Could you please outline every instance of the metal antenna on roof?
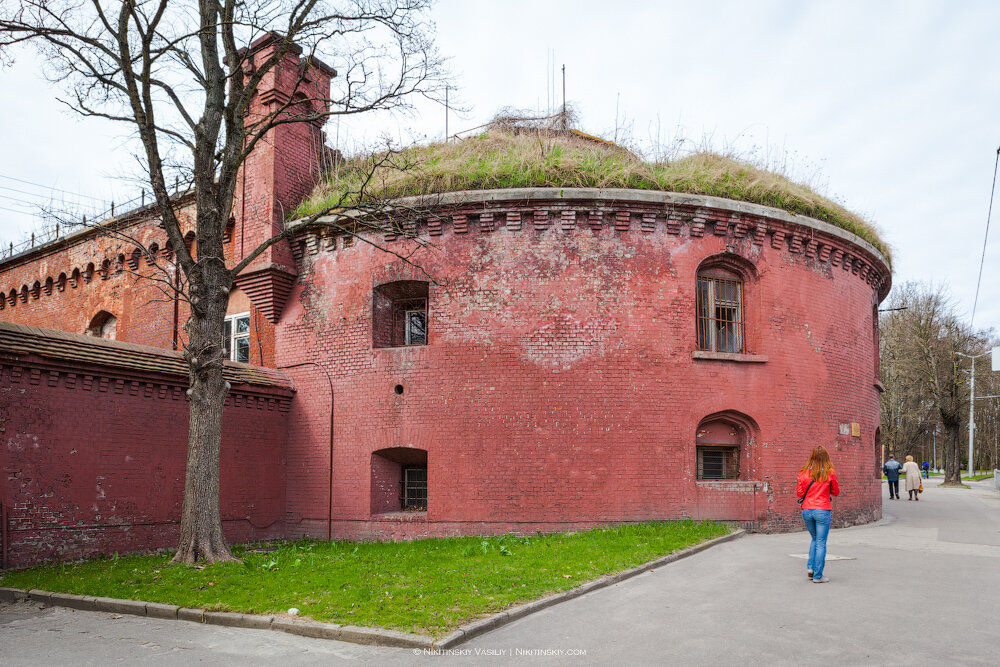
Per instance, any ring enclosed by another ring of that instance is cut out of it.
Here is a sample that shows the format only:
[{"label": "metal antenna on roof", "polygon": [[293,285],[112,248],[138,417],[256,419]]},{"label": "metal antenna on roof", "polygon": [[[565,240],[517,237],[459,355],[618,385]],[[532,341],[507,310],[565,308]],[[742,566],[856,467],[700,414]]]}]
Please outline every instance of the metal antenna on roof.
[{"label": "metal antenna on roof", "polygon": [[449,137],[449,87],[450,86],[446,85],[445,90],[445,141],[447,144]]},{"label": "metal antenna on roof", "polygon": [[551,115],[551,104],[550,95],[551,91],[550,76],[550,59],[551,49],[547,49],[546,56],[547,59],[545,68],[546,72],[546,110],[545,115]]},{"label": "metal antenna on roof", "polygon": [[562,66],[562,111],[561,116],[562,128],[564,131],[568,129],[568,124],[566,116],[566,81],[565,76],[566,68],[564,63]]},{"label": "metal antenna on roof", "polygon": [[614,138],[614,142],[617,143],[617,139],[619,127],[619,120],[620,96],[620,91],[617,93],[616,108],[615,133]]}]

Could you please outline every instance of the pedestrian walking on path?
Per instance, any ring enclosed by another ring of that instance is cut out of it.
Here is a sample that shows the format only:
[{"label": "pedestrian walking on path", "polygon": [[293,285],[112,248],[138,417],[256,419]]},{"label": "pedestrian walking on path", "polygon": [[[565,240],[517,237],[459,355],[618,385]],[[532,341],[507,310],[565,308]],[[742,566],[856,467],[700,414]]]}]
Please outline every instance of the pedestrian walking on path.
[{"label": "pedestrian walking on path", "polygon": [[905,487],[908,493],[908,500],[919,500],[919,493],[922,488],[921,473],[918,465],[910,454],[906,456],[906,463],[902,466],[902,471],[905,475]]},{"label": "pedestrian walking on path", "polygon": [[890,454],[888,459],[883,467],[883,472],[886,476],[888,483],[890,499],[899,499],[899,474],[902,467],[900,463],[894,459],[894,455]]},{"label": "pedestrian walking on path", "polygon": [[825,583],[830,580],[823,576],[826,556],[826,545],[831,523],[832,496],[840,494],[840,489],[828,451],[820,445],[812,450],[809,460],[800,471],[797,479],[796,494],[802,505],[802,517],[811,539],[807,568],[807,574],[814,583]]},{"label": "pedestrian walking on path", "polygon": [[923,478],[929,479],[929,475],[930,465],[926,460],[921,463],[921,469],[923,474]]}]

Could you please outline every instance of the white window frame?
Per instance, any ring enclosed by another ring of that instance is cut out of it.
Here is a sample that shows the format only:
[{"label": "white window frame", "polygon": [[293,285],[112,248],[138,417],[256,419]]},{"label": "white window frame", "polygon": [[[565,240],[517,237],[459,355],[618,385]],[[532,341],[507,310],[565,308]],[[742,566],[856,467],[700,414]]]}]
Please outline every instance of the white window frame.
[{"label": "white window frame", "polygon": [[[228,350],[228,360],[233,361],[237,361],[236,357],[237,349],[236,342],[243,339],[247,340],[248,355],[247,364],[249,360],[250,319],[249,312],[234,314],[225,316],[225,321],[229,326],[229,336],[226,342]],[[236,321],[247,318],[247,331],[244,333],[237,333]]]}]

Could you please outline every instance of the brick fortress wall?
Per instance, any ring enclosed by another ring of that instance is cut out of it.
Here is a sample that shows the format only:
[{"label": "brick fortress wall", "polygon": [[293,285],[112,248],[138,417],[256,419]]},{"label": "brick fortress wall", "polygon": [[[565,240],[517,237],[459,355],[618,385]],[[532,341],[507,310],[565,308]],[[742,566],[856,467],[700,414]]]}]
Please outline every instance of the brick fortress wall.
[{"label": "brick fortress wall", "polygon": [[[335,414],[333,501],[334,533],[342,537],[392,538],[442,534],[548,530],[611,522],[690,517],[733,520],[764,530],[801,529],[793,482],[813,445],[829,446],[845,493],[833,505],[836,526],[870,521],[881,517],[876,440],[879,416],[874,312],[889,287],[889,271],[875,249],[841,230],[776,210],[710,198],[650,192],[521,191],[441,195],[427,215],[400,223],[435,246],[412,255],[418,269],[367,245],[320,233],[305,233],[294,244],[300,278],[276,331],[279,365],[311,361],[323,366],[334,380]],[[288,527],[291,535],[325,533],[327,453],[317,442],[328,437],[328,390],[320,372],[302,377],[290,422],[288,460]],[[750,267],[745,287],[748,355],[707,355],[696,350],[695,297],[697,268],[712,259]],[[373,349],[372,288],[396,280],[427,280],[429,274],[428,345]],[[373,453],[388,448],[426,449],[429,483],[427,514],[379,513],[373,501],[385,462]],[[696,480],[696,432],[703,419],[717,413],[734,415],[750,424],[737,481]],[[413,242],[391,234],[380,240],[404,255],[415,249]]]}]

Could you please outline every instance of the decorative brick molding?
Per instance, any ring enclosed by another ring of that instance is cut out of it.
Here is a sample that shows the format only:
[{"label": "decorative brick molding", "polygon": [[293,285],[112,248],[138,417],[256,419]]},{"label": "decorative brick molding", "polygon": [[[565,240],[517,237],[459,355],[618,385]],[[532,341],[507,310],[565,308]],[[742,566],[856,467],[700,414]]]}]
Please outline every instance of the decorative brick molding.
[{"label": "decorative brick molding", "polygon": [[[737,241],[748,238],[756,247],[762,245],[852,273],[873,287],[881,301],[887,294],[891,285],[891,273],[887,261],[876,248],[863,239],[832,224],[773,208],[714,197],[640,190],[611,190],[584,188],[531,188],[458,192],[401,199],[400,210],[405,211],[404,218],[392,224],[395,229],[408,231],[411,236],[440,236],[449,226],[454,234],[519,232],[527,227],[539,231],[554,229],[564,233],[586,230],[599,233],[604,229],[623,234],[639,230],[645,234],[659,233],[696,238],[712,235]],[[304,229],[293,243],[296,260],[338,248],[328,229]],[[406,235],[393,231],[385,235],[386,242],[405,239]],[[552,219],[559,219],[559,226],[550,225]],[[426,211],[425,215],[416,215],[413,211]],[[293,221],[287,224],[294,228],[299,222]]]},{"label": "decorative brick molding", "polygon": [[[296,279],[296,274],[276,265],[272,265],[265,268],[250,272],[241,274],[235,278],[236,285],[247,294],[251,301],[260,313],[272,324],[278,321],[288,296]],[[318,253],[319,247],[318,239],[313,245]]]}]

